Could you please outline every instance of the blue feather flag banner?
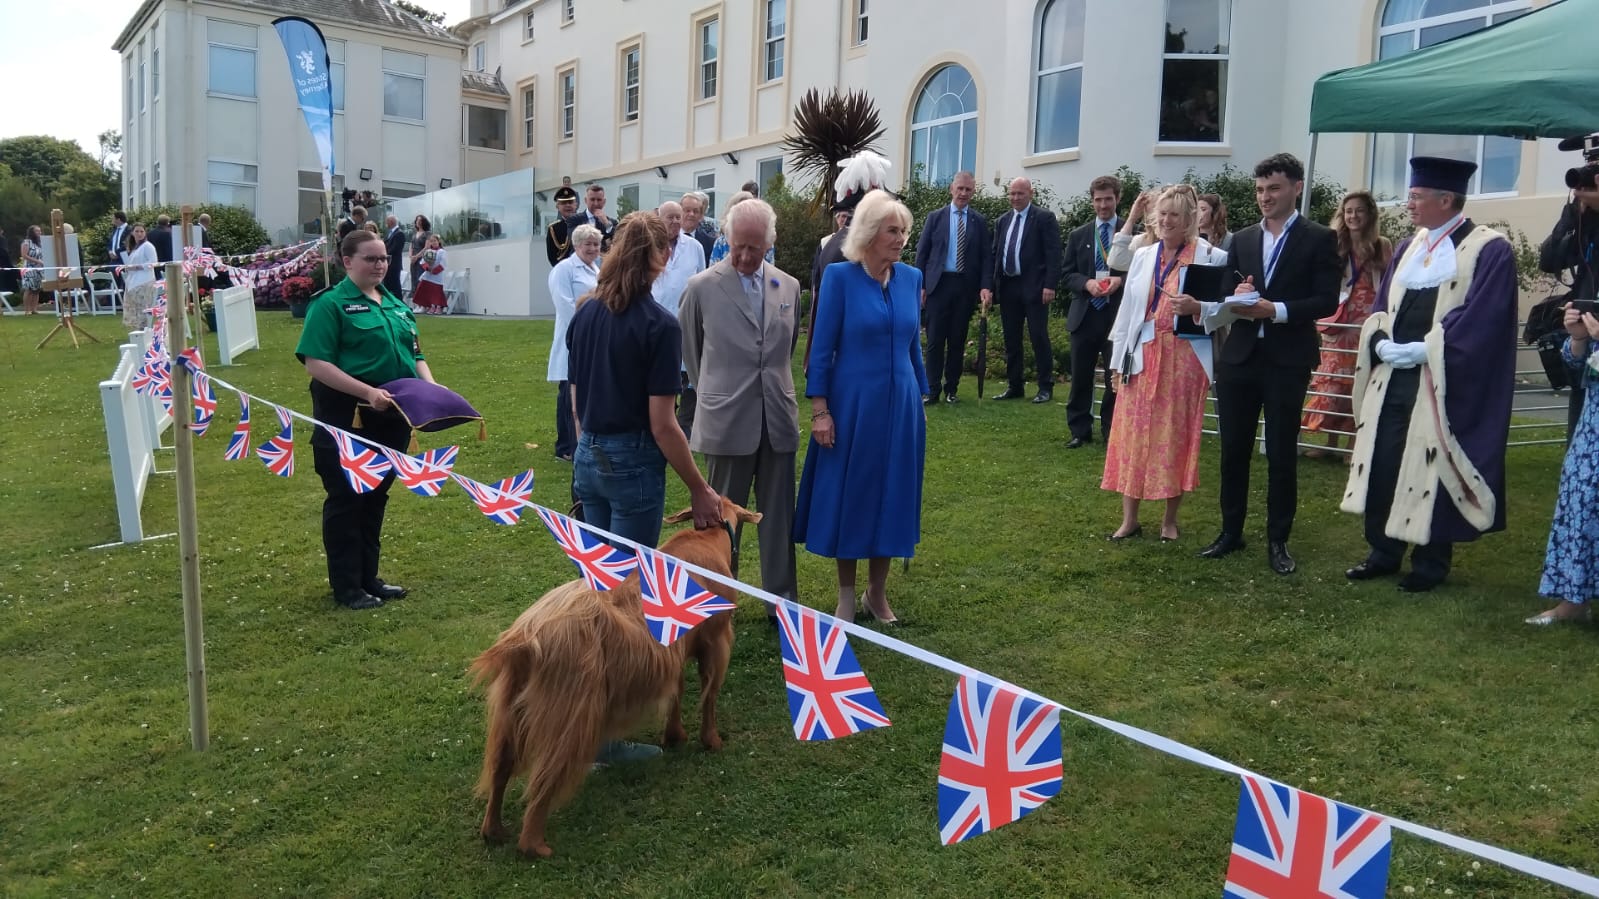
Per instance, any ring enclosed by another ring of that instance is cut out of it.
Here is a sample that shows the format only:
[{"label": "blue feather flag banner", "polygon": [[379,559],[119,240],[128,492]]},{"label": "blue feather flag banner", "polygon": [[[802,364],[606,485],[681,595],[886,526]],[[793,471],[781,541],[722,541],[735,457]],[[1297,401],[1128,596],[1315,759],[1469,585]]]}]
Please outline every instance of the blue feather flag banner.
[{"label": "blue feather flag banner", "polygon": [[276,19],[272,23],[288,56],[289,70],[294,83],[298,102],[323,166],[324,191],[332,191],[332,177],[336,173],[333,140],[333,114],[331,68],[325,40],[319,28],[308,20],[297,16],[287,16]]}]

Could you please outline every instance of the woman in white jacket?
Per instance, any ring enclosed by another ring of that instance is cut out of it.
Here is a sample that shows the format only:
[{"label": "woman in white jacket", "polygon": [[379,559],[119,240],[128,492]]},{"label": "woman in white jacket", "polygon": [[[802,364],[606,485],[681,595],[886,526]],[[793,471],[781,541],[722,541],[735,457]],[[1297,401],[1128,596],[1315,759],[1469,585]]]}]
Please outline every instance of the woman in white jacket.
[{"label": "woman in white jacket", "polygon": [[128,231],[119,255],[124,267],[122,273],[125,295],[123,305],[125,323],[131,331],[148,326],[148,311],[154,304],[159,261],[155,247],[148,241],[146,225],[136,222]]},{"label": "woman in white jacket", "polygon": [[571,462],[577,443],[569,393],[567,331],[575,312],[576,302],[596,287],[603,236],[599,229],[588,223],[574,229],[571,236],[573,253],[553,266],[547,283],[556,313],[553,340],[548,362],[547,381],[558,382],[555,456],[564,461]]},{"label": "woman in white jacket", "polygon": [[1176,185],[1163,190],[1155,204],[1157,239],[1133,251],[1120,310],[1110,335],[1118,389],[1117,411],[1108,444],[1102,488],[1122,493],[1122,523],[1109,538],[1117,541],[1140,535],[1139,507],[1142,500],[1166,500],[1160,535],[1164,542],[1179,537],[1177,515],[1183,495],[1198,487],[1198,460],[1205,398],[1210,382],[1210,339],[1177,336],[1172,301],[1182,295],[1183,273],[1189,264],[1223,264],[1228,256],[1197,236],[1198,196],[1190,185]]}]

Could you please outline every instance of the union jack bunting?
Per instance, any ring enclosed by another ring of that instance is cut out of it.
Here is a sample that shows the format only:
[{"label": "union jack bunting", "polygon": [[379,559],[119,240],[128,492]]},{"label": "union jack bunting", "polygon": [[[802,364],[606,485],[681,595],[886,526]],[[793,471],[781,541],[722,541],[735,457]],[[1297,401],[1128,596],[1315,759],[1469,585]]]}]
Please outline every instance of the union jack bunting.
[{"label": "union jack bunting", "polygon": [[193,419],[189,425],[191,431],[197,436],[204,436],[208,429],[217,409],[217,399],[209,376],[201,372],[194,372],[191,388],[193,407]]},{"label": "union jack bunting", "polygon": [[831,621],[824,621],[814,609],[792,602],[783,602],[778,609],[779,634],[788,701],[796,738],[802,740],[825,740],[846,736],[863,730],[889,726],[890,722],[846,639],[844,630]]},{"label": "union jack bunting", "polygon": [[1063,778],[1059,708],[1028,699],[978,679],[962,676],[950,705],[942,751],[938,784],[938,818],[942,843],[950,845],[993,830],[1024,817],[1061,791]]},{"label": "union jack bunting", "polygon": [[451,446],[427,450],[419,457],[385,447],[382,451],[392,465],[396,478],[410,490],[418,495],[431,497],[439,495],[444,484],[448,480],[458,453],[458,446]]},{"label": "union jack bunting", "polygon": [[228,461],[243,461],[249,456],[250,424],[250,414],[249,395],[244,393],[239,394],[241,408],[240,419],[233,432],[224,454],[224,459]]},{"label": "union jack bunting", "polygon": [[611,546],[564,515],[539,507],[537,512],[560,546],[577,567],[579,572],[590,588],[597,590],[612,590],[638,569],[638,555]]},{"label": "union jack bunting", "polygon": [[292,477],[294,468],[292,420],[287,411],[281,408],[275,408],[281,428],[280,432],[257,448],[257,453],[270,472],[281,477]]},{"label": "union jack bunting", "polygon": [[483,514],[497,523],[504,525],[513,525],[518,522],[524,504],[530,504],[534,478],[533,472],[529,470],[511,478],[507,478],[492,486],[482,484],[462,475],[451,472],[451,476],[465,489]]},{"label": "union jack bunting", "polygon": [[334,441],[342,470],[352,490],[357,494],[369,493],[380,486],[391,470],[391,463],[385,456],[366,444],[358,441],[350,434],[342,430],[325,428]]},{"label": "union jack bunting", "polygon": [[1238,816],[1224,890],[1225,899],[1300,899],[1374,899],[1385,894],[1391,850],[1391,827],[1385,818],[1261,778],[1245,775],[1242,779]]},{"label": "union jack bunting", "polygon": [[663,554],[641,547],[637,551],[643,610],[651,635],[664,646],[670,646],[684,634],[714,614],[736,608],[733,603],[709,591],[691,578],[681,563]]}]

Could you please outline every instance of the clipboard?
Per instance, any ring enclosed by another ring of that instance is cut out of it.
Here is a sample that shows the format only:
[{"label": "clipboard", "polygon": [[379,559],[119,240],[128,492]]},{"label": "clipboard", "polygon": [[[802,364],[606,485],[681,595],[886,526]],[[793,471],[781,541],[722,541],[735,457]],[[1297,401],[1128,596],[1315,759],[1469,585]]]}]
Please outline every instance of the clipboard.
[{"label": "clipboard", "polygon": [[[1224,265],[1190,264],[1181,271],[1180,290],[1202,302],[1216,302],[1225,298],[1230,270]],[[1174,332],[1180,339],[1200,339],[1208,336],[1203,324],[1190,315],[1175,316]]]}]

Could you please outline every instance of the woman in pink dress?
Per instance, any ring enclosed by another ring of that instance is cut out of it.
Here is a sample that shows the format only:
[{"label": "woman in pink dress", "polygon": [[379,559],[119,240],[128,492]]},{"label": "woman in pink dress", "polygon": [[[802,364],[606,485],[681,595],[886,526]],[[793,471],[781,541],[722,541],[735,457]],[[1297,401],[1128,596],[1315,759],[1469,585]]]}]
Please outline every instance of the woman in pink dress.
[{"label": "woman in pink dress", "polygon": [[1198,198],[1191,185],[1176,185],[1163,191],[1155,205],[1159,239],[1133,252],[1123,298],[1111,335],[1118,396],[1101,487],[1122,494],[1122,523],[1108,539],[1118,541],[1141,535],[1138,511],[1142,500],[1166,500],[1160,535],[1165,542],[1179,537],[1177,515],[1183,495],[1198,487],[1198,460],[1205,399],[1210,380],[1207,369],[1211,348],[1209,338],[1191,339],[1176,336],[1173,300],[1181,296],[1182,269],[1195,262],[1214,265],[1225,263],[1227,255],[1197,236]]},{"label": "woman in pink dress", "polygon": [[[1378,209],[1370,192],[1354,191],[1344,197],[1332,221],[1344,270],[1339,309],[1320,323],[1322,345],[1320,362],[1309,387],[1309,396],[1302,425],[1305,431],[1326,433],[1329,450],[1339,449],[1341,434],[1353,435],[1351,390],[1361,327],[1372,311],[1379,285],[1393,253],[1391,243],[1378,233]],[[1315,447],[1305,452],[1307,457],[1324,457],[1328,452]]]}]

